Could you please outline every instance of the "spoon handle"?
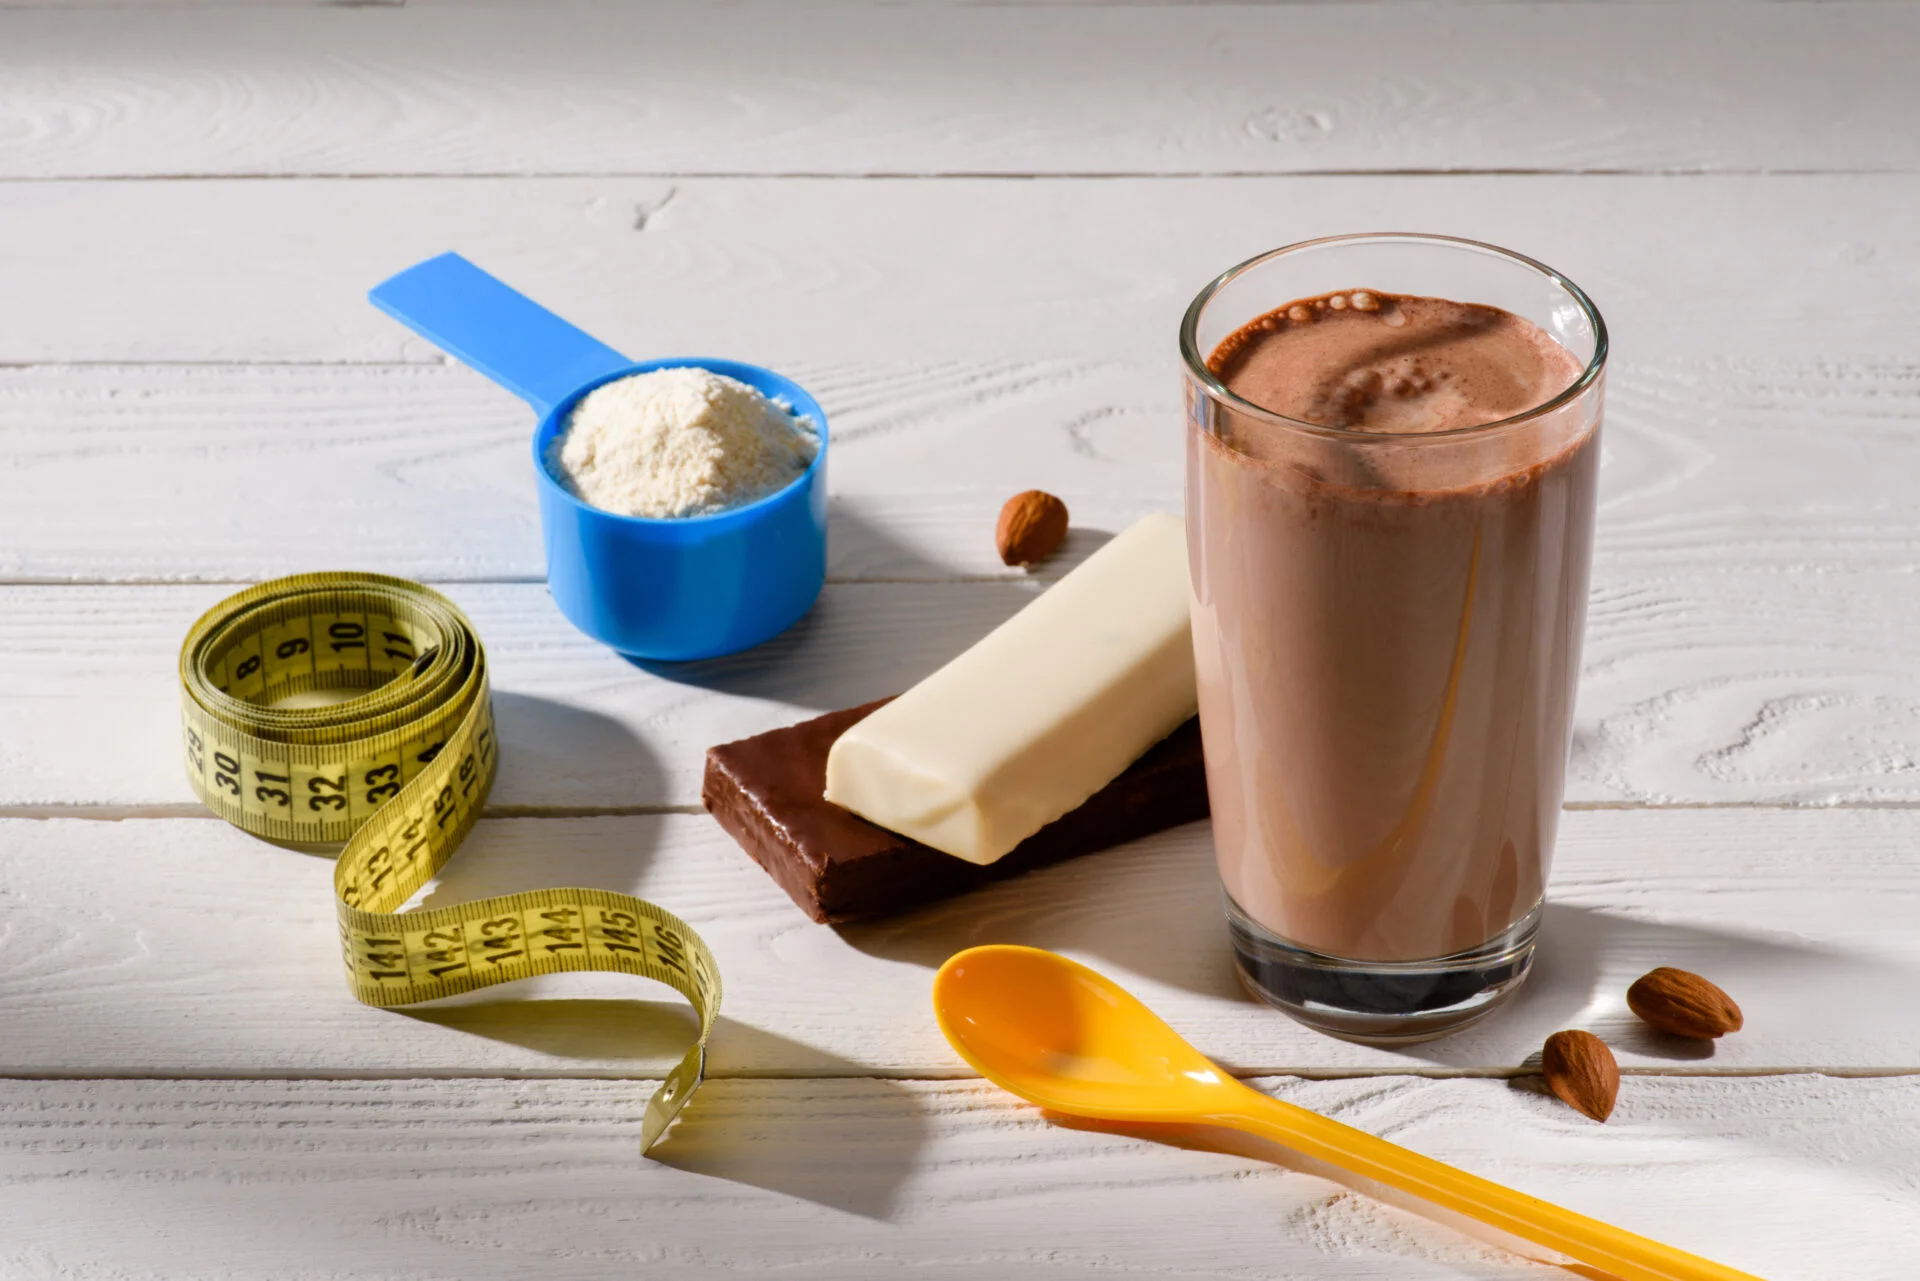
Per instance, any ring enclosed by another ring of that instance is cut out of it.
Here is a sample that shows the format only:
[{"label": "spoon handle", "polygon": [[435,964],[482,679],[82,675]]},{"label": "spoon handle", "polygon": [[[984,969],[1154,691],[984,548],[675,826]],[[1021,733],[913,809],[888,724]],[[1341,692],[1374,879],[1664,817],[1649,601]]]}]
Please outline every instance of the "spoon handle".
[{"label": "spoon handle", "polygon": [[1630,1281],[1762,1281],[1753,1276],[1497,1184],[1316,1113],[1248,1088],[1247,1110],[1234,1115],[1208,1118],[1278,1142],[1310,1157],[1405,1192]]}]

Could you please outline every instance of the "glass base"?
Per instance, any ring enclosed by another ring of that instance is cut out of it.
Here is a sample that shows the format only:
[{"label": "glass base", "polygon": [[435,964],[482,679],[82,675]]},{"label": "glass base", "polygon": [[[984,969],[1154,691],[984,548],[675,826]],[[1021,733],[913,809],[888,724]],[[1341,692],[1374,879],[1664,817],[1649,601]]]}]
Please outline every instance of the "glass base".
[{"label": "glass base", "polygon": [[1352,961],[1325,955],[1289,943],[1254,923],[1228,895],[1226,909],[1240,980],[1252,995],[1308,1026],[1338,1038],[1376,1045],[1406,1044],[1444,1036],[1478,1021],[1517,992],[1530,970],[1541,909],[1539,905],[1501,935],[1470,951],[1428,960],[1405,962]]}]

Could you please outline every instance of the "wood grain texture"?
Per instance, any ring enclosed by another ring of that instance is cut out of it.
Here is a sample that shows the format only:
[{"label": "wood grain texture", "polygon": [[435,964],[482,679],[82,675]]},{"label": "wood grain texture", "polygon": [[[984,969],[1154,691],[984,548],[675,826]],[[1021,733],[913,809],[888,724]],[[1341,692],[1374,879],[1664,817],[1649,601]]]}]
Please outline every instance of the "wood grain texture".
[{"label": "wood grain texture", "polygon": [[[1138,1277],[1518,1281],[1568,1276],[1308,1172],[1270,1164],[1277,1151],[1239,1141],[1226,1152],[1058,1125],[982,1083],[709,1082],[650,1161],[637,1155],[639,1082],[0,1082],[0,1181],[9,1209],[0,1237],[0,1272],[29,1281],[68,1277],[472,1278],[757,1275],[810,1278]],[[1727,1081],[1629,1080],[1609,1125],[1591,1124],[1546,1095],[1494,1081],[1259,1082],[1268,1091],[1489,1176],[1777,1281],[1904,1281],[1920,1239],[1920,1082],[1793,1078]],[[1189,1145],[1225,1138],[1183,1130],[1163,1137]]]},{"label": "wood grain texture", "polygon": [[[1571,802],[1843,804],[1920,802],[1920,609],[1906,568],[1829,562],[1809,567],[1704,555],[1679,565],[1650,552],[1651,566],[1602,559],[1590,616],[1568,791]],[[634,665],[584,637],[559,615],[542,584],[453,584],[446,590],[472,617],[492,660],[505,760],[492,804],[521,811],[694,806],[706,747],[909,688],[1032,599],[1042,582],[830,583],[811,615],[783,637],[744,654],[699,663]],[[193,806],[179,763],[177,660],[179,642],[199,614],[235,589],[229,584],[0,587],[0,807]],[[318,555],[306,544],[288,550],[286,568],[385,567],[381,562]]]},{"label": "wood grain texture", "polygon": [[[271,577],[317,554],[433,581],[544,579],[530,443],[533,417],[517,399],[464,368],[436,365],[49,366],[0,370],[0,449],[14,464],[0,471],[0,578],[21,582]],[[1001,502],[1027,478],[1071,497],[1084,534],[1039,573],[1050,581],[1110,532],[1150,510],[1180,504],[1179,384],[1164,368],[1063,360],[866,365],[809,364],[790,369],[824,401],[833,431],[831,574],[836,580],[1028,579],[996,557],[992,529]]]},{"label": "wood grain texture", "polygon": [[[1417,191],[1549,234],[1555,201],[1573,202],[1610,270],[1597,288],[1620,334],[1577,800],[1917,800],[1910,606],[1915,545],[1913,366],[1889,350],[1920,275],[1920,245],[1903,229],[1912,179],[1534,180],[1473,178],[1439,184],[1377,179],[1170,183],[940,184],[951,200],[929,201],[916,184],[704,183],[671,206],[690,220],[654,246],[701,250],[656,284],[679,318],[707,309],[715,334],[764,321],[768,307],[748,306],[723,326],[716,302],[753,265],[765,290],[847,318],[845,326],[781,323],[796,369],[828,399],[837,428],[834,574],[843,579],[994,577],[986,533],[1005,493],[1036,484],[1064,493],[1090,532],[1177,501],[1176,379],[1145,316],[1178,311],[1177,273],[1120,274],[1117,261],[1166,262],[1191,248],[1110,216],[1103,258],[1063,230],[1121,195],[1172,219],[1171,191],[1218,200],[1245,223],[1261,196],[1295,194],[1325,215]],[[435,577],[538,576],[521,412],[472,374],[440,367],[16,369],[0,379],[0,426],[14,464],[0,481],[0,559],[14,578],[252,577],[315,565],[316,557]],[[236,211],[251,203],[312,228],[336,288],[354,220],[326,221],[365,193],[399,222],[480,212],[497,235],[549,226],[554,200],[591,183],[121,184],[166,219],[204,215],[242,240],[258,230]],[[513,803],[686,804],[703,747],[803,709],[849,703],[842,677],[775,676],[791,650],[778,648],[727,667],[770,704],[761,715],[670,731],[664,787],[586,770],[574,795],[517,798]],[[51,785],[78,767],[72,751],[45,749],[79,730],[73,717],[42,717],[23,701],[11,715],[40,727],[11,736],[6,801],[149,803],[173,798],[170,756],[130,749],[105,795]],[[216,310],[163,307],[169,289],[191,290],[182,257],[141,257],[129,312],[148,308],[148,339],[256,356],[277,341],[270,318],[241,335]],[[883,673],[919,674],[1024,599],[1013,586],[951,603],[978,624],[913,640],[878,671],[874,649],[814,651],[873,694]],[[990,227],[994,246],[962,287],[902,237],[915,217]],[[58,683],[58,647],[105,598],[82,594],[56,623],[28,602],[0,625]],[[42,232],[58,230],[115,183],[27,190]],[[164,681],[115,691],[107,713],[146,708],[146,744],[170,695]],[[535,645],[598,663],[595,689],[623,681],[553,619]],[[359,300],[356,285],[329,333],[398,334]],[[1777,264],[1765,293],[1727,306],[1725,281],[1750,277],[1754,262]],[[579,305],[624,308],[637,301],[596,277]],[[175,639],[155,625],[141,636],[151,678]],[[0,318],[0,340],[37,341],[27,308]],[[911,314],[886,314],[898,285],[923,301]],[[777,238],[778,250],[743,252],[755,234]],[[1095,544],[1084,536],[1041,582]],[[1621,238],[1635,222],[1663,234]],[[653,239],[620,228],[621,246]],[[274,312],[299,329],[312,315]],[[477,194],[455,210],[452,187]]]},{"label": "wood grain texture", "polygon": [[1898,6],[1818,4],[1754,6],[1733,19],[1714,6],[1387,6],[915,8],[819,5],[464,8],[5,14],[0,33],[10,71],[0,81],[0,176],[291,174],[1294,172],[1364,170],[1914,170],[1920,142],[1901,122],[1920,114],[1920,94],[1907,70],[1920,16]]},{"label": "wood grain texture", "polygon": [[[1920,284],[1912,8],[1844,4],[1749,7],[1407,6],[1082,10],[782,6],[582,11],[21,12],[0,4],[0,581],[0,625],[0,969],[0,1075],[269,1079],[0,1080],[0,1276],[14,1279],[657,1276],[1406,1278],[1558,1276],[1260,1160],[1055,1127],[983,1084],[965,1076],[928,1017],[931,968],[975,941],[1052,946],[1115,974],[1230,1067],[1368,1078],[1263,1083],[1302,1104],[1780,1281],[1906,1278],[1920,1243],[1917,809],[1580,809],[1567,815],[1538,971],[1514,1007],[1456,1039],[1398,1054],[1330,1042],[1250,1003],[1232,984],[1205,826],[1174,832],[884,924],[813,927],[703,815],[649,812],[539,820],[511,814],[688,806],[705,745],[904,686],[997,622],[1134,515],[1178,501],[1176,317],[1200,282],[1249,253],[1314,234],[1397,224],[1509,242],[1565,269],[1600,298],[1615,334],[1603,534],[1571,793],[1580,802],[1919,803],[1913,299]],[[263,845],[194,812],[176,762],[173,654],[189,620],[238,581],[331,563],[447,580],[491,646],[507,765],[489,818],[428,901],[567,882],[631,888],[686,914],[716,947],[728,986],[710,1085],[653,1163],[637,1157],[639,1105],[692,1026],[670,993],[614,976],[568,976],[403,1014],[355,1006],[342,986],[324,860]],[[541,586],[522,409],[365,305],[368,284],[451,246],[635,355],[722,353],[782,367],[822,394],[835,420],[834,578],[814,617],[763,651],[707,665],[638,671],[570,631]],[[1747,1029],[1708,1051],[1649,1033],[1623,1007],[1627,983],[1661,962],[1713,976],[1746,1007]],[[1546,1033],[1567,1025],[1605,1035],[1629,1072],[1613,1123],[1592,1126],[1523,1074]],[[992,511],[1030,484],[1066,494],[1085,531],[1031,581],[991,562]],[[1756,177],[1097,177],[1104,174],[1315,174],[1356,170],[1763,171]],[[122,822],[20,818],[78,807]]]},{"label": "wood grain texture", "polygon": [[[533,418],[517,399],[459,366],[434,365],[52,366],[0,369],[0,561],[0,579],[23,582],[255,579],[312,566],[316,555],[433,581],[542,579],[544,572],[528,440]],[[1908,479],[1920,466],[1920,366],[1902,359],[1663,358],[1644,350],[1614,363],[1609,376],[1600,559],[1606,576],[1656,574],[1683,563],[1802,573],[1910,567],[1920,546],[1920,501]],[[1049,582],[1111,530],[1182,502],[1181,386],[1163,360],[1011,359],[976,361],[802,363],[789,369],[822,399],[833,427],[831,573],[836,580],[1027,579],[998,562],[991,533],[1001,502],[1021,488],[1040,487],[1065,497],[1083,534],[1036,572]]]},{"label": "wood grain texture", "polygon": [[[1920,1026],[1913,1017],[1920,948],[1909,926],[1920,906],[1920,814],[1912,811],[1580,811],[1566,815],[1536,973],[1510,1009],[1446,1040],[1395,1052],[1347,1044],[1311,1033],[1244,996],[1233,976],[1207,828],[1204,823],[1076,861],[890,921],[834,929],[813,924],[705,815],[486,820],[425,898],[429,906],[553,885],[582,884],[636,893],[684,917],[710,943],[723,973],[726,998],[710,1061],[716,1075],[969,1075],[935,1029],[928,1000],[932,971],[957,949],[994,941],[1052,947],[1114,975],[1211,1055],[1240,1072],[1518,1072],[1556,1029],[1582,1026],[1608,1039],[1627,1071],[1709,1073],[1805,1069],[1920,1072]],[[670,992],[622,976],[566,975],[403,1013],[357,1006],[344,991],[326,861],[256,841],[212,819],[0,821],[8,875],[0,897],[0,1074],[656,1074],[677,1060],[691,1034],[691,1014]],[[1744,1008],[1746,1029],[1713,1045],[1678,1042],[1644,1028],[1624,1005],[1631,980],[1663,963],[1717,980]]]},{"label": "wood grain texture", "polygon": [[1920,177],[1452,177],[878,181],[578,178],[9,183],[0,204],[0,262],[10,304],[0,316],[0,363],[439,360],[432,348],[365,302],[365,290],[394,271],[452,247],[614,346],[637,356],[718,353],[772,366],[1079,360],[1140,362],[1175,376],[1177,320],[1197,289],[1227,266],[1283,242],[1386,225],[1457,234],[1512,246],[1552,264],[1586,287],[1609,318],[1618,360],[1905,361],[1920,259],[1912,221]]}]

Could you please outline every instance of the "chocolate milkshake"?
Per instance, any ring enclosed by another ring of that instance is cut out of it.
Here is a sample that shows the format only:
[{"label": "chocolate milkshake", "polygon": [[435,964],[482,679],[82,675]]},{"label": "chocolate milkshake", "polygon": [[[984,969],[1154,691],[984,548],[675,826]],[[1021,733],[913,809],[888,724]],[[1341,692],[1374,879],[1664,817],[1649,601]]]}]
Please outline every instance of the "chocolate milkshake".
[{"label": "chocolate milkshake", "polygon": [[1326,1030],[1367,1039],[1415,1039],[1448,1030],[1482,1013],[1525,975],[1559,814],[1586,601],[1597,466],[1598,386],[1554,406],[1588,364],[1532,322],[1497,307],[1351,288],[1291,301],[1232,330],[1206,356],[1206,370],[1231,396],[1200,395],[1188,434],[1188,513],[1197,673],[1216,846],[1243,974],[1257,993]]}]

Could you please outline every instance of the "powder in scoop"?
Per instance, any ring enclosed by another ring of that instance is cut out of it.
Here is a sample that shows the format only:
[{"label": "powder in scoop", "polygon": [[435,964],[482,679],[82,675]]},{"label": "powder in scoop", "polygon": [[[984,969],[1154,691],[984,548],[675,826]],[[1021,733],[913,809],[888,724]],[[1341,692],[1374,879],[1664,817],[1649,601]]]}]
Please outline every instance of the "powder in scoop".
[{"label": "powder in scoop", "polygon": [[653,518],[676,518],[709,514],[750,503],[780,490],[804,473],[819,450],[818,436],[810,420],[740,381],[699,368],[682,367],[632,375],[595,388],[572,409],[567,428],[549,448],[548,463],[553,474],[577,497],[595,507],[623,515]]}]

